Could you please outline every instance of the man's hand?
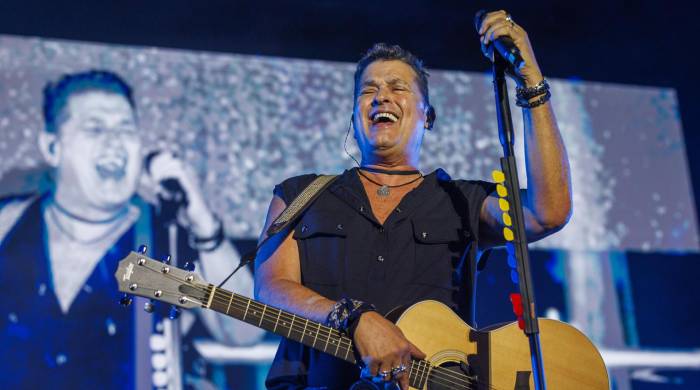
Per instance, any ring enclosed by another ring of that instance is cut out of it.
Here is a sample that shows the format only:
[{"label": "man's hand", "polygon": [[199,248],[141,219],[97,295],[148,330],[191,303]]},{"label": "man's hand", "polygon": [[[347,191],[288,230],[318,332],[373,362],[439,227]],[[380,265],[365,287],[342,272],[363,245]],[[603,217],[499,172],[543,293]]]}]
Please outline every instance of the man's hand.
[{"label": "man's hand", "polygon": [[490,44],[499,37],[510,37],[515,45],[521,53],[524,64],[520,69],[515,69],[515,78],[518,83],[531,87],[543,80],[542,74],[535,58],[534,52],[526,31],[520,26],[516,24],[506,11],[501,10],[488,13],[484,16],[479,32],[481,42],[484,47]]},{"label": "man's hand", "polygon": [[167,179],[176,179],[180,184],[188,200],[188,205],[184,210],[184,215],[178,215],[184,219],[184,225],[188,227],[195,236],[200,237],[209,237],[213,236],[218,228],[218,223],[209,209],[206,203],[197,174],[193,169],[171,152],[160,152],[152,160],[150,164],[150,175],[149,180],[153,185],[157,186],[156,192],[164,195],[168,193],[159,183]]},{"label": "man's hand", "polygon": [[411,358],[423,359],[427,356],[407,339],[398,327],[375,312],[367,312],[361,315],[354,336],[354,343],[370,375],[376,377],[381,372],[387,372],[391,373],[392,369],[403,366],[407,369],[394,377],[390,375],[383,377],[384,380],[396,380],[400,386],[402,390],[409,390],[409,379],[408,372],[411,366]]}]

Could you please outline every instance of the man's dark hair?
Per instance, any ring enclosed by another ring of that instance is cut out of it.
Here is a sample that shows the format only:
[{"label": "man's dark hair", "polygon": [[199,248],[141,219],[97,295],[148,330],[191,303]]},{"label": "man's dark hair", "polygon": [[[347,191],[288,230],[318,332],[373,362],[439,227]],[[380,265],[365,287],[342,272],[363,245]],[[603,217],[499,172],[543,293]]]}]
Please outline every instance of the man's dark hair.
[{"label": "man's dark hair", "polygon": [[43,111],[46,131],[50,133],[56,133],[59,125],[65,119],[64,114],[64,110],[70,96],[90,91],[101,91],[118,94],[126,98],[133,110],[136,109],[132,94],[132,89],[120,76],[113,72],[102,70],[92,70],[83,72],[63,75],[56,83],[49,83],[44,87],[43,94],[44,99],[43,104]]},{"label": "man's dark hair", "polygon": [[354,76],[354,97],[356,98],[359,91],[360,84],[360,80],[365,69],[372,63],[376,61],[384,61],[397,60],[403,62],[411,67],[416,74],[416,81],[425,102],[428,107],[430,104],[429,99],[428,80],[429,74],[424,66],[422,61],[410,52],[397,45],[389,45],[385,43],[376,43],[370,48],[358,62]]}]

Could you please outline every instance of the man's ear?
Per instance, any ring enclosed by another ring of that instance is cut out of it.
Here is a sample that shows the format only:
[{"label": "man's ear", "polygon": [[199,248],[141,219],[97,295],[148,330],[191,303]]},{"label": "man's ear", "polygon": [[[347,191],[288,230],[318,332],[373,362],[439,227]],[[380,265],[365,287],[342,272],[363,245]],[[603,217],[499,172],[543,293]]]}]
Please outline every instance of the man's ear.
[{"label": "man's ear", "polygon": [[50,166],[54,168],[58,166],[60,160],[61,152],[60,144],[58,139],[57,134],[45,131],[41,131],[38,138],[38,142],[40,151],[45,160]]},{"label": "man's ear", "polygon": [[425,124],[425,128],[428,130],[432,130],[436,119],[436,114],[435,110],[432,105],[428,105],[428,106],[425,112],[426,119]]}]

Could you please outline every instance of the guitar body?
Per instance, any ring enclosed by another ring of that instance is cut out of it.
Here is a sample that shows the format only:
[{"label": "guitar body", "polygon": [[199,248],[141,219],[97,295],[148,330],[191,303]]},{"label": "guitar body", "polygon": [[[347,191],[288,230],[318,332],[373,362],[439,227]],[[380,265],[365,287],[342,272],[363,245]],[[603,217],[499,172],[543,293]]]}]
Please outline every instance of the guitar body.
[{"label": "guitar body", "polygon": [[[487,332],[474,330],[464,322],[448,307],[438,301],[424,301],[407,308],[395,322],[408,339],[424,352],[432,365],[447,367],[457,372],[463,372],[458,363],[466,363],[478,379],[478,384],[472,385],[472,389],[496,389],[500,390],[523,389],[534,389],[528,339],[515,323],[507,324]],[[609,389],[608,374],[602,358],[593,344],[580,331],[563,322],[547,319],[539,319],[540,338],[547,389]],[[438,381],[428,381],[423,390],[449,389],[457,387],[445,379]]]}]

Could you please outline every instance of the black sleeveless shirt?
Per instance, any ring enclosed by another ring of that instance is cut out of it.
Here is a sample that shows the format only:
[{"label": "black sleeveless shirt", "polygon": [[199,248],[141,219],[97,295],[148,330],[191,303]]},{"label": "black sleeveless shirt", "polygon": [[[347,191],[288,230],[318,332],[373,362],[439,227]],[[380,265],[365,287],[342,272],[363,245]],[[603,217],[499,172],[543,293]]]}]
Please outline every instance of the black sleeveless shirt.
[{"label": "black sleeveless shirt", "polygon": [[[333,301],[346,297],[373,303],[382,315],[399,306],[408,306],[427,299],[437,300],[449,306],[469,324],[474,326],[473,313],[479,212],[484,199],[495,189],[493,184],[480,181],[453,180],[441,169],[425,176],[424,181],[405,196],[383,225],[376,220],[356,169],[346,171],[319,197],[294,226],[293,235],[299,248],[302,284]],[[286,389],[311,387],[346,390],[359,376],[359,370],[350,364],[297,343],[285,340],[281,344],[265,384],[271,389]],[[275,187],[274,193],[288,204],[318,175],[304,175],[288,179]]]}]

